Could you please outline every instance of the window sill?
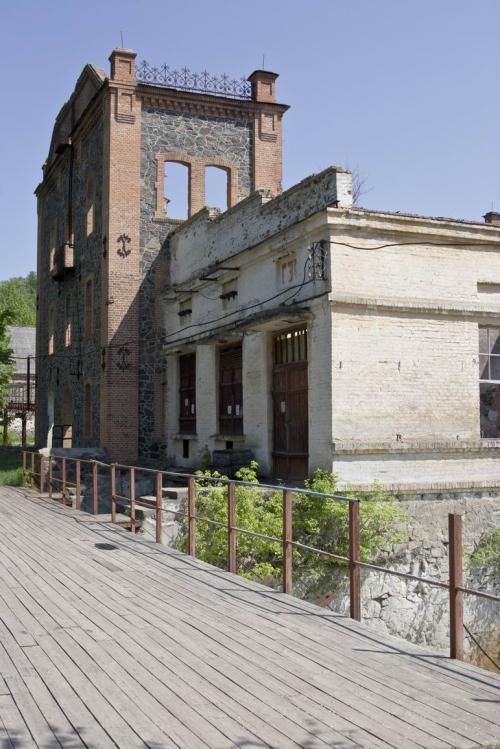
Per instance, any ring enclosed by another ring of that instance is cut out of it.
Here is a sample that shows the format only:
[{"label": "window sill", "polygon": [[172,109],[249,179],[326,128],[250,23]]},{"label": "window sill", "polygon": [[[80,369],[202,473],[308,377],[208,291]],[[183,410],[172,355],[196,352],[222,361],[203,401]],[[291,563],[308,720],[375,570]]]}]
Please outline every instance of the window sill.
[{"label": "window sill", "polygon": [[195,440],[199,439],[197,433],[178,433],[174,435],[173,435],[172,439],[175,440],[181,441],[186,440]]},{"label": "window sill", "polygon": [[214,434],[209,436],[211,437],[209,438],[219,441],[238,443],[244,443],[246,440],[246,436],[240,434],[236,435],[226,434]]}]

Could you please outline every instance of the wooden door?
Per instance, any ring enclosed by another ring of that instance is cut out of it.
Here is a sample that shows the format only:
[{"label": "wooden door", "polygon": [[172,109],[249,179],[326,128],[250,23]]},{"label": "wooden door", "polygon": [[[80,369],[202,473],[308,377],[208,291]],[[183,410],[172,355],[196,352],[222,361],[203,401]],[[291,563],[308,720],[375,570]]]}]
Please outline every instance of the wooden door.
[{"label": "wooden door", "polygon": [[242,346],[238,346],[220,350],[219,367],[219,430],[222,435],[243,435],[243,404],[242,381]]},{"label": "wooden door", "polygon": [[285,480],[300,481],[308,476],[308,387],[306,330],[302,328],[276,336],[275,341],[275,362],[273,370],[273,451],[274,476]]}]

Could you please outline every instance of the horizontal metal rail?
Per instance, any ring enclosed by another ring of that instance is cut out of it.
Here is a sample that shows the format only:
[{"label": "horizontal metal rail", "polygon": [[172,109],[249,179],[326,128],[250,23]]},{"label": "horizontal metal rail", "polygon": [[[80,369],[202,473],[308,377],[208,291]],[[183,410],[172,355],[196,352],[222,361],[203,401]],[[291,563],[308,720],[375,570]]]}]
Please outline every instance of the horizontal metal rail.
[{"label": "horizontal metal rail", "polygon": [[[92,507],[94,514],[98,514],[99,504],[98,470],[109,470],[111,479],[111,522],[117,522],[117,502],[126,503],[130,508],[130,529],[137,531],[136,508],[154,509],[156,520],[156,543],[162,543],[162,514],[167,513],[184,518],[187,522],[188,554],[196,557],[196,522],[204,523],[227,530],[227,567],[230,572],[237,572],[237,535],[241,534],[282,545],[283,592],[292,593],[292,575],[293,549],[300,549],[347,564],[349,570],[350,614],[352,618],[361,620],[361,569],[367,569],[447,590],[450,603],[450,655],[455,658],[463,658],[463,595],[472,595],[498,603],[500,596],[463,586],[462,519],[460,515],[449,514],[448,544],[449,548],[449,581],[442,581],[396,570],[360,560],[360,499],[334,494],[325,494],[297,487],[268,484],[153,469],[87,459],[53,455],[48,458],[48,478],[49,496],[52,496],[53,484],[62,485],[63,504],[67,486],[76,487],[76,509],[80,509],[81,489],[81,464],[91,466],[92,482]],[[345,556],[296,541],[292,534],[293,500],[297,495],[346,502],[349,515],[349,555]],[[264,491],[281,492],[283,497],[282,522],[283,533],[281,538],[239,527],[236,523],[237,487],[247,487]],[[196,514],[196,496],[212,488],[225,488],[227,492],[227,521],[218,521]],[[169,477],[188,484],[187,509],[171,509],[163,506],[163,477]],[[34,478],[39,478],[39,492],[44,493],[46,460],[43,455],[26,449],[23,453],[23,486],[26,486],[28,454],[31,459],[30,471],[31,487],[35,489]],[[135,490],[137,473],[155,476],[155,493],[153,498],[136,497]],[[130,496],[119,495],[116,490],[117,473],[128,475]],[[67,463],[75,463],[75,482],[67,480]],[[62,478],[53,477],[53,464],[60,461]],[[34,470],[39,459],[39,472]]]}]

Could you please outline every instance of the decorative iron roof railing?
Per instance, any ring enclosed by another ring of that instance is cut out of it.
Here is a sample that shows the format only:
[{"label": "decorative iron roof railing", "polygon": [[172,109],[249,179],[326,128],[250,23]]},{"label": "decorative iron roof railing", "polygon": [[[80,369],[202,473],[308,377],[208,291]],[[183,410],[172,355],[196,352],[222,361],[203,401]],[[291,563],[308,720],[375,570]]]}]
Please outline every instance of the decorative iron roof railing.
[{"label": "decorative iron roof railing", "polygon": [[149,65],[145,60],[136,66],[136,77],[138,82],[153,85],[187,91],[196,92],[239,99],[251,99],[252,93],[251,83],[244,78],[234,80],[225,74],[218,76],[210,74],[206,71],[199,73],[193,73],[187,67],[179,70],[173,69],[165,64],[158,67]]}]

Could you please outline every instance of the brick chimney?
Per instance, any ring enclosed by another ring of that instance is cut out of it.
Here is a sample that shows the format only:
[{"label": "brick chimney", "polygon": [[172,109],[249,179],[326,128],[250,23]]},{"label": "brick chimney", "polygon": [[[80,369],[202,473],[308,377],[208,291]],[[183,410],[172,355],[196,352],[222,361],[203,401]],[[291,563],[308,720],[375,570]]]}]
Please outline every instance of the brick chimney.
[{"label": "brick chimney", "polygon": [[486,213],[483,217],[485,221],[486,224],[497,226],[500,226],[500,212],[491,211]]},{"label": "brick chimney", "polygon": [[117,48],[119,49],[114,49],[109,58],[111,65],[111,79],[121,82],[128,83],[135,83],[135,60],[137,53],[132,50]]}]

